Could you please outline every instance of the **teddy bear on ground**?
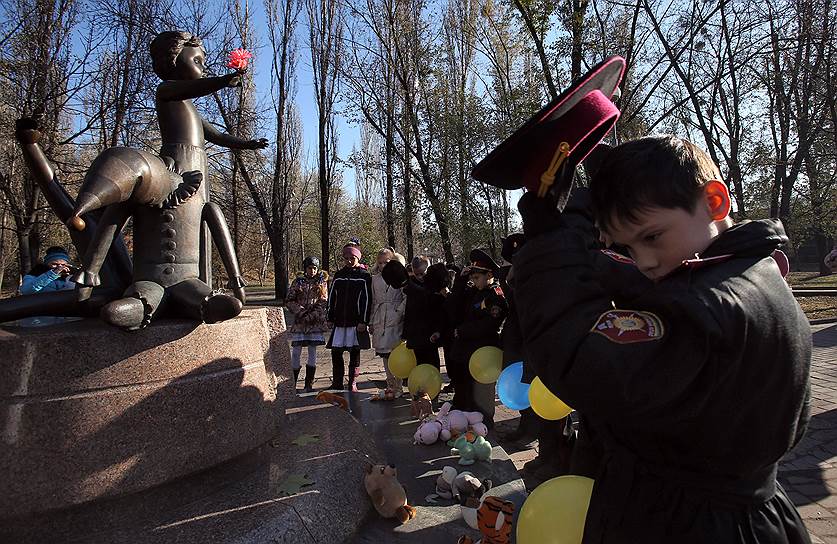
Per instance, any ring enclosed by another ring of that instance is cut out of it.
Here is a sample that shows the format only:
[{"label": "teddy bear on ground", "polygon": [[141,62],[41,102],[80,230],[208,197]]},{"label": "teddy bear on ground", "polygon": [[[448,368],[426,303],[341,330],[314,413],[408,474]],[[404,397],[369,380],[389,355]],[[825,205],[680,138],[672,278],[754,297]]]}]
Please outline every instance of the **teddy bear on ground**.
[{"label": "teddy bear on ground", "polygon": [[417,419],[421,420],[434,415],[433,410],[432,401],[427,392],[420,391],[415,395],[413,397],[411,403],[411,415]]},{"label": "teddy bear on ground", "polygon": [[394,465],[375,465],[368,463],[366,469],[366,473],[364,477],[364,484],[367,492],[370,497],[375,508],[380,515],[385,518],[396,518],[403,524],[416,516],[416,509],[408,504],[406,491],[397,478],[397,472]]},{"label": "teddy bear on ground", "polygon": [[491,444],[483,437],[479,436],[472,432],[468,431],[456,439],[450,454],[460,456],[459,465],[470,465],[475,463],[475,461],[490,460],[492,448]]},{"label": "teddy bear on ground", "polygon": [[492,486],[491,480],[480,481],[472,472],[464,471],[459,474],[454,466],[445,466],[436,481],[435,494],[429,497],[434,504],[438,498],[457,501],[465,510],[466,505],[475,511],[479,504],[479,500]]},{"label": "teddy bear on ground", "polygon": [[451,466],[444,466],[442,472],[438,477],[436,482],[435,493],[438,498],[448,499],[448,500],[453,498],[454,490],[453,488],[455,480],[457,476],[457,472],[455,468]]},{"label": "teddy bear on ground", "polygon": [[488,430],[483,421],[483,414],[479,412],[465,412],[458,410],[451,410],[450,402],[445,402],[435,415],[424,419],[420,424],[414,436],[414,443],[419,444],[430,445],[439,440],[447,442],[466,432],[471,432],[479,436],[487,436]]},{"label": "teddy bear on ground", "polygon": [[468,412],[457,410],[450,410],[450,403],[445,403],[440,410],[441,414],[447,404],[446,413],[452,438],[455,438],[469,431],[471,431],[480,436],[486,436],[488,432],[487,426],[483,423],[484,415],[479,411]]}]

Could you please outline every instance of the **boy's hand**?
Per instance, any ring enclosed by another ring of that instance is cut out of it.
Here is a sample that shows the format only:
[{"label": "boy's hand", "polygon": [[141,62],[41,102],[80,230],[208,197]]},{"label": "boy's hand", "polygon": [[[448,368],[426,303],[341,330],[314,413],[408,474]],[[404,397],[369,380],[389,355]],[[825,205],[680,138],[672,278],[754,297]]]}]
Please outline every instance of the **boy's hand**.
[{"label": "boy's hand", "polygon": [[362,333],[367,332],[367,327],[365,324],[361,323],[359,324],[358,324],[356,328],[357,332]]},{"label": "boy's hand", "polygon": [[546,197],[538,197],[536,193],[532,191],[528,191],[519,199],[518,206],[523,222],[523,229],[527,240],[531,240],[540,235],[558,229],[561,223],[561,214],[556,207],[556,203],[549,192]]},{"label": "boy's hand", "polygon": [[227,80],[227,87],[238,87],[242,85],[242,80],[243,72],[237,71],[226,76]]}]

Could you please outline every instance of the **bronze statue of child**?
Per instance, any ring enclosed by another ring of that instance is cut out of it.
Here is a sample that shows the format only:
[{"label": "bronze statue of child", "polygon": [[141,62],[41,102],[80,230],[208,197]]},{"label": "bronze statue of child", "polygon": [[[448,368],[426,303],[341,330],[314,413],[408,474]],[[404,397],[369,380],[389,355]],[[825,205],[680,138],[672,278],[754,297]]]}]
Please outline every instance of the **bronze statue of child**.
[{"label": "bronze statue of child", "polygon": [[[201,117],[191,100],[241,83],[242,70],[216,77],[204,77],[205,51],[199,38],[187,32],[169,31],[158,34],[149,46],[154,71],[163,80],[157,88],[156,103],[162,143],[159,155],[127,148],[109,148],[96,159],[85,177],[73,216],[68,222],[75,229],[85,228],[79,215],[105,207],[93,241],[83,259],[83,270],[73,277],[79,287],[79,300],[87,299],[93,286],[99,285],[98,274],[113,239],[118,236],[129,218],[133,217],[133,281],[122,298],[105,305],[100,315],[108,323],[129,330],[142,328],[161,312],[211,323],[235,317],[241,310],[244,300],[244,286],[229,231],[220,208],[209,201],[209,188],[206,182],[206,162],[205,140],[228,148],[257,149],[267,147],[267,139],[247,140],[219,132]],[[227,286],[236,296],[213,292],[206,282],[211,254],[210,237],[215,243],[230,280]]]}]

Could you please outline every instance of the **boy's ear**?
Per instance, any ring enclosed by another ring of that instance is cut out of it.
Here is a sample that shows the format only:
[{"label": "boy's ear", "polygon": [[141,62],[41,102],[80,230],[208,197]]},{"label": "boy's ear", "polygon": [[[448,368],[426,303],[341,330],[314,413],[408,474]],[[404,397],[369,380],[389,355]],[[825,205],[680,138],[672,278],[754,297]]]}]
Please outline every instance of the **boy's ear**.
[{"label": "boy's ear", "polygon": [[710,180],[704,187],[704,196],[711,218],[715,221],[719,221],[727,218],[731,210],[731,203],[729,191],[726,185],[722,182],[718,180]]}]

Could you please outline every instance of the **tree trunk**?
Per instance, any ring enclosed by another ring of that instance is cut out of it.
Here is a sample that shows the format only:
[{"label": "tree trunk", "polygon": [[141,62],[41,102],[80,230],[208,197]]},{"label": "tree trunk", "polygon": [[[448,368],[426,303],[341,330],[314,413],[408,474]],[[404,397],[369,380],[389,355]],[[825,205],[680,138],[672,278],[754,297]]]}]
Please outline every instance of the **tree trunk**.
[{"label": "tree trunk", "polygon": [[0,292],[2,292],[3,282],[5,278],[6,260],[6,239],[7,233],[6,228],[6,221],[8,213],[8,209],[4,206],[2,213],[0,216]]},{"label": "tree trunk", "polygon": [[321,247],[322,263],[323,270],[330,270],[330,253],[329,202],[330,198],[329,183],[326,165],[327,165],[325,124],[326,120],[321,112],[319,120],[319,184],[320,206]]},{"label": "tree trunk", "polygon": [[386,149],[385,155],[386,169],[385,175],[386,179],[385,221],[387,232],[387,242],[390,247],[395,247],[395,225],[393,204],[394,200],[394,159],[393,140],[394,136],[393,132],[391,115],[387,115],[385,143]]},{"label": "tree trunk", "polygon": [[29,232],[25,229],[18,228],[17,232],[18,244],[19,264],[20,268],[19,272],[20,278],[29,273],[33,266],[33,261],[31,257]]},{"label": "tree trunk", "polygon": [[287,295],[288,285],[288,278],[287,263],[285,251],[285,235],[281,232],[274,232],[269,235],[273,255],[274,287],[274,298],[278,301],[284,301]]},{"label": "tree trunk", "polygon": [[576,82],[581,76],[581,72],[583,55],[583,35],[585,15],[588,5],[589,0],[570,0],[572,9],[571,22],[572,45],[571,58],[571,78],[572,82]]},{"label": "tree trunk", "polygon": [[405,242],[407,254],[406,256],[408,262],[413,258],[414,254],[413,225],[413,215],[411,187],[411,171],[409,163],[409,155],[405,152],[404,171],[404,210],[405,216],[404,220],[405,228]]}]

